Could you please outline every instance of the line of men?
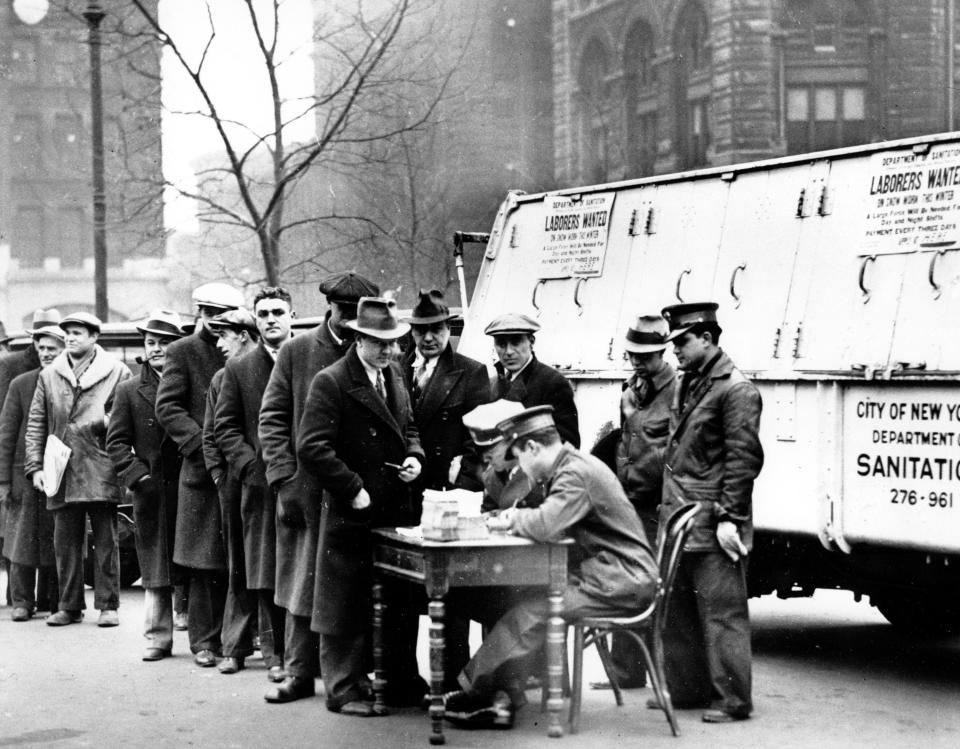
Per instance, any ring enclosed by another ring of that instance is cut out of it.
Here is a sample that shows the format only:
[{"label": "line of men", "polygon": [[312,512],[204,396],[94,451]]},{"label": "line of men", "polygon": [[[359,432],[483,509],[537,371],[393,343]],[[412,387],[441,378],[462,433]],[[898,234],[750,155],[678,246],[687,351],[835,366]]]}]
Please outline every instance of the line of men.
[{"label": "line of men", "polygon": [[[407,322],[372,282],[354,273],[340,273],[320,283],[330,309],[317,329],[293,338],[291,298],[282,288],[264,287],[246,312],[240,291],[220,283],[196,289],[197,329],[185,337],[176,314],[157,311],[143,325],[145,360],[139,379],[95,344],[100,322],[83,312],[61,321],[68,350],[50,363],[71,388],[39,375],[26,424],[24,472],[38,492],[44,491],[43,450],[46,434],[61,434],[73,451],[64,481],[68,491],[80,461],[98,457],[98,500],[84,496],[81,513],[67,513],[51,498],[61,597],[47,624],[78,623],[84,606],[77,554],[58,551],[60,539],[75,549],[84,511],[91,517],[97,554],[95,597],[102,627],[117,624],[116,502],[123,485],[132,491],[146,605],[146,661],[171,655],[173,585],[189,582],[188,636],[195,663],[231,674],[243,669],[257,633],[272,686],[264,699],[280,704],[314,695],[316,676],[323,677],[328,710],[361,717],[375,715],[370,678],[371,527],[417,525],[423,489],[484,488],[486,504],[499,506],[498,527],[542,540],[568,531],[587,553],[571,577],[568,612],[631,608],[651,595],[657,519],[689,500],[707,503],[686,554],[668,631],[668,675],[678,705],[708,707],[703,720],[722,722],[747,718],[752,710],[745,568],[750,541],[750,492],[763,458],[757,435],[760,396],[719,348],[715,304],[678,305],[639,320],[626,336],[634,374],[624,385],[618,439],[595,450],[617,474],[580,452],[578,415],[569,381],[533,354],[538,323],[523,314],[503,314],[487,326],[497,357],[495,379],[489,381],[485,366],[451,350],[450,313],[439,292],[423,292]],[[511,723],[522,679],[502,680],[503,653],[535,652],[545,616],[543,602],[508,597],[497,613],[510,610],[472,660],[467,649],[468,614],[452,619],[445,667],[453,694],[446,707],[454,718]],[[399,584],[388,586],[385,652],[388,706],[419,705],[428,688],[416,669],[415,644],[423,593]],[[641,660],[626,638],[614,642],[615,677],[626,687],[643,684]],[[604,548],[624,564],[591,573],[609,584],[585,588],[581,574]],[[94,362],[112,373],[93,398],[82,399],[84,378]],[[484,410],[492,400],[518,402],[525,411],[491,424]],[[73,423],[77,406],[87,400],[100,404],[82,429]],[[662,356],[670,340],[685,375],[679,381]],[[414,344],[401,360],[398,341],[410,331]],[[518,630],[538,633],[521,648],[512,640]],[[74,400],[69,408],[49,403],[48,395]]]}]

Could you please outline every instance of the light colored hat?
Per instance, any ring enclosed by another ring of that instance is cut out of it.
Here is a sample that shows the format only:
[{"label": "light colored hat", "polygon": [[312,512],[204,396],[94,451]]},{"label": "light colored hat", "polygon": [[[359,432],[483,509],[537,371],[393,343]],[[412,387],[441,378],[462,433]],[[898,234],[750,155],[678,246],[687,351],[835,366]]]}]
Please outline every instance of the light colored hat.
[{"label": "light colored hat", "polygon": [[664,351],[667,347],[666,336],[668,332],[668,325],[665,319],[658,315],[647,315],[638,317],[635,325],[628,329],[626,337],[625,351],[635,353],[648,353]]},{"label": "light colored hat", "polygon": [[65,342],[65,332],[59,325],[48,325],[30,332],[30,335],[35,341],[43,337],[48,336],[58,339],[61,343]]},{"label": "light colored hat", "polygon": [[183,332],[180,316],[175,312],[167,310],[154,310],[149,314],[144,322],[136,326],[137,330],[144,334],[151,333],[166,337],[183,337]]},{"label": "light colored hat", "polygon": [[253,334],[255,339],[259,337],[259,333],[254,316],[244,308],[240,307],[235,309],[228,310],[217,315],[207,322],[212,329],[226,329],[238,332],[245,330]]},{"label": "light colored hat", "polygon": [[227,310],[239,308],[244,305],[244,294],[238,289],[223,282],[210,282],[197,287],[193,292],[192,296],[194,303],[198,306]]},{"label": "light colored hat", "polygon": [[49,309],[38,309],[33,313],[31,329],[27,330],[26,334],[31,336],[39,332],[44,328],[54,326],[58,326],[61,322],[61,316],[59,311],[54,307]]},{"label": "light colored hat", "polygon": [[540,329],[540,325],[534,320],[526,315],[518,313],[506,313],[492,320],[485,329],[484,333],[491,336],[517,334],[532,334]]},{"label": "light colored hat", "polygon": [[346,322],[346,326],[359,333],[383,340],[394,340],[403,336],[410,330],[410,324],[399,321],[396,304],[393,300],[381,297],[362,297],[358,302],[357,319]]},{"label": "light colored hat", "polygon": [[69,324],[78,324],[86,327],[93,332],[99,334],[101,331],[101,323],[100,319],[91,313],[80,311],[68,315],[60,320],[60,327],[65,330]]},{"label": "light colored hat", "polygon": [[716,314],[719,304],[712,302],[701,302],[670,305],[662,309],[662,314],[669,324],[670,332],[666,338],[667,341],[671,341],[687,332],[698,323],[710,322],[714,323],[718,322]]},{"label": "light colored hat", "polygon": [[482,404],[462,416],[462,422],[469,431],[474,442],[478,447],[488,447],[501,441],[503,437],[497,426],[501,422],[524,411],[523,405],[519,402],[500,399],[491,403]]},{"label": "light colored hat", "polygon": [[526,435],[533,433],[545,428],[556,426],[553,416],[554,407],[550,405],[541,405],[526,409],[519,413],[500,422],[497,427],[506,443],[508,449],[519,439]]}]

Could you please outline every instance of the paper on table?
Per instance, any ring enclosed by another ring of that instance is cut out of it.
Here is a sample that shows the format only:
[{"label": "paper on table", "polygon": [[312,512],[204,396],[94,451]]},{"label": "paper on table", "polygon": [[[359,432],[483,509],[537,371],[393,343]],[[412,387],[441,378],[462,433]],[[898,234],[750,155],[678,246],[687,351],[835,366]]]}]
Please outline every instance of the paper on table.
[{"label": "paper on table", "polygon": [[55,496],[59,490],[72,450],[55,435],[49,435],[45,447],[43,466],[44,492],[49,497]]}]

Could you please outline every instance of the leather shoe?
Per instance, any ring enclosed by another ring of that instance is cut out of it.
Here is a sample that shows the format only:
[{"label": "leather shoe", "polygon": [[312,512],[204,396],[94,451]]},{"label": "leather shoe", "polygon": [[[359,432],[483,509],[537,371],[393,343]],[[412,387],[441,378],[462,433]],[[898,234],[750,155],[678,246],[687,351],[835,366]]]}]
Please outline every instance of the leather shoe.
[{"label": "leather shoe", "polygon": [[468,728],[487,728],[510,729],[514,723],[514,706],[508,694],[502,690],[495,693],[492,700],[480,694],[458,691],[444,695],[445,718],[459,727]]},{"label": "leather shoe", "polygon": [[286,674],[282,666],[272,666],[268,668],[267,676],[268,680],[275,683],[282,683],[286,678]]},{"label": "leather shoe", "polygon": [[47,617],[46,622],[47,626],[64,626],[82,621],[83,615],[82,611],[73,611],[59,610]]},{"label": "leather shoe", "polygon": [[194,659],[195,664],[201,667],[212,667],[216,665],[216,656],[212,650],[206,649],[196,652]]},{"label": "leather shoe", "polygon": [[98,622],[98,627],[114,627],[119,625],[119,621],[118,614],[116,610],[105,609],[101,610]]},{"label": "leather shoe", "polygon": [[[645,680],[618,680],[617,685],[618,683],[619,688],[625,690],[642,688],[646,686]],[[613,686],[609,680],[604,681],[590,682],[590,688],[594,690],[612,690]]]},{"label": "leather shoe", "polygon": [[311,678],[288,676],[283,682],[267,691],[264,696],[265,701],[269,703],[286,703],[305,698],[311,697],[315,695],[315,687],[314,680]]},{"label": "leather shoe", "polygon": [[173,620],[174,624],[173,625],[174,630],[179,631],[186,631],[188,628],[188,617],[186,612],[182,612],[180,613],[175,613]]},{"label": "leather shoe", "polygon": [[722,723],[730,723],[749,719],[749,714],[737,713],[730,713],[723,710],[715,709],[705,710],[701,717],[703,722],[719,724]]},{"label": "leather shoe", "polygon": [[158,661],[171,656],[171,651],[166,649],[151,647],[149,647],[144,650],[142,657],[142,661]]},{"label": "leather shoe", "polygon": [[218,671],[222,674],[234,674],[245,668],[243,657],[226,657],[217,665]]},{"label": "leather shoe", "polygon": [[11,613],[11,620],[17,622],[28,621],[33,615],[33,611],[25,607],[15,607]]},{"label": "leather shoe", "polygon": [[[710,703],[706,702],[681,702],[676,700],[672,700],[672,706],[676,709],[694,709],[707,707]],[[646,704],[647,709],[656,710],[661,710],[663,709],[656,697],[651,697],[647,699]]]},{"label": "leather shoe", "polygon": [[375,715],[384,714],[386,713],[375,713],[373,704],[369,702],[361,700],[352,700],[340,706],[334,711],[344,715],[356,717],[372,717]]}]

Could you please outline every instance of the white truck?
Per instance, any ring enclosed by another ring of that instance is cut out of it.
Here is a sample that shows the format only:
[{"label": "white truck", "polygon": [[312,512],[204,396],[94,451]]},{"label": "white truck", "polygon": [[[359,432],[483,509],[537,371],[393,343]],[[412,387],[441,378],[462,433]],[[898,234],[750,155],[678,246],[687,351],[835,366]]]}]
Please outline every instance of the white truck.
[{"label": "white truck", "polygon": [[679,301],[718,301],[723,347],[760,389],[765,403],[760,432],[767,459],[754,491],[756,542],[748,570],[751,595],[809,596],[817,588],[840,588],[868,597],[893,624],[921,631],[960,631],[960,343],[954,336],[960,325],[960,132],[533,195],[509,193],[488,235],[457,235],[460,253],[463,239],[487,242],[474,293],[467,304],[459,351],[490,363],[493,349],[482,328],[496,315],[509,310],[531,314],[543,325],[534,347],[539,358],[563,371],[575,387],[585,448],[617,426],[620,387],[629,370],[622,346],[633,319]]}]

